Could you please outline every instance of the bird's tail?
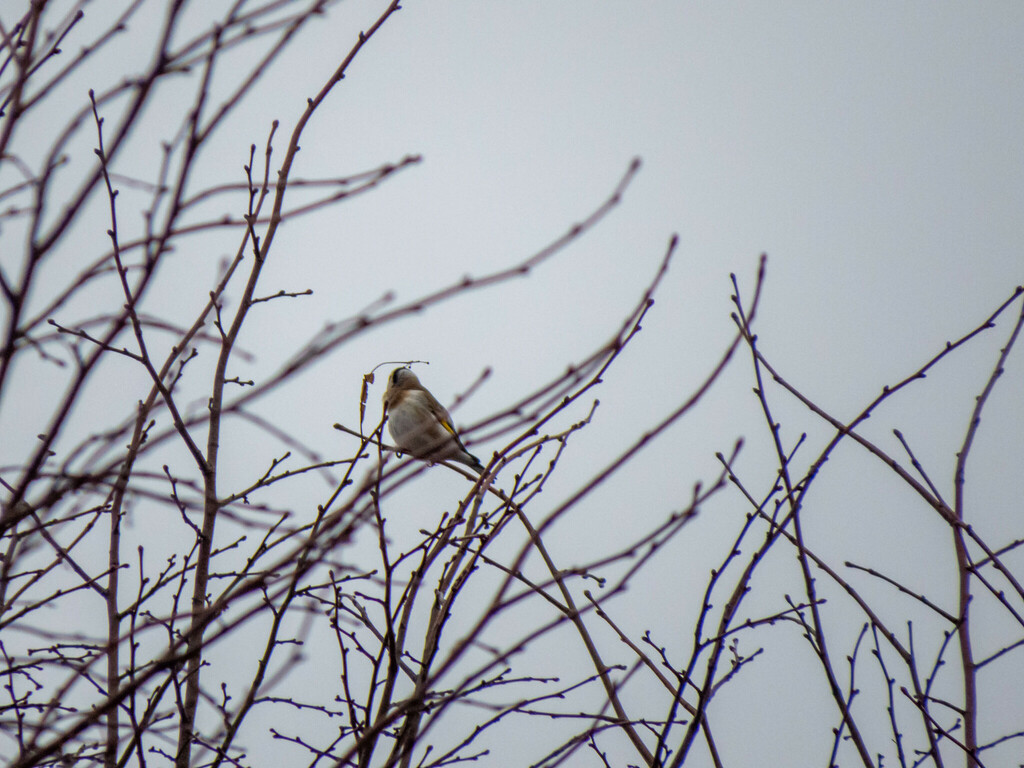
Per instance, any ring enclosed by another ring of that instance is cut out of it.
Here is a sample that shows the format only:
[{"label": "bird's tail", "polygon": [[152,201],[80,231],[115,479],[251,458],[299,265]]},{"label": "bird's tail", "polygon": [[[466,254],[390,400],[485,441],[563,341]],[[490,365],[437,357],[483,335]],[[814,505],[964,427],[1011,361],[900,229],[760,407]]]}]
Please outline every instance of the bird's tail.
[{"label": "bird's tail", "polygon": [[456,461],[468,466],[479,474],[482,474],[484,470],[484,466],[477,457],[467,451],[463,450],[458,456],[454,457]]}]

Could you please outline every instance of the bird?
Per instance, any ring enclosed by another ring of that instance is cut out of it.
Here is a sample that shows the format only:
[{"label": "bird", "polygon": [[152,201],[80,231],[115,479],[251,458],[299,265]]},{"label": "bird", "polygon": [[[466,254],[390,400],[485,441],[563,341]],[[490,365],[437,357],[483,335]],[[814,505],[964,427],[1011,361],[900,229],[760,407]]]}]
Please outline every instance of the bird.
[{"label": "bird", "polygon": [[450,414],[421,383],[415,373],[407,367],[400,367],[391,372],[383,398],[388,416],[388,429],[398,449],[417,458],[431,463],[444,460],[450,460],[462,463],[482,475],[484,467],[478,458],[467,451],[455,429]]}]

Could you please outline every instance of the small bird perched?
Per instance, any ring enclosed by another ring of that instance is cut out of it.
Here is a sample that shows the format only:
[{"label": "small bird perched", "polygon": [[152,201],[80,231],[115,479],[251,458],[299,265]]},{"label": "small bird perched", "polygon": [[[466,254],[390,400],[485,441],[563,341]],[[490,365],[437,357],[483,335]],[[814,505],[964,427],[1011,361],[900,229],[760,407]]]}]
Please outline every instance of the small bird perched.
[{"label": "small bird perched", "polygon": [[478,473],[482,473],[484,468],[479,459],[468,452],[458,436],[449,413],[420,382],[417,376],[406,366],[394,370],[389,376],[388,385],[383,398],[388,412],[388,429],[395,443],[400,450],[420,459],[432,462],[447,460],[457,461],[468,466]]}]

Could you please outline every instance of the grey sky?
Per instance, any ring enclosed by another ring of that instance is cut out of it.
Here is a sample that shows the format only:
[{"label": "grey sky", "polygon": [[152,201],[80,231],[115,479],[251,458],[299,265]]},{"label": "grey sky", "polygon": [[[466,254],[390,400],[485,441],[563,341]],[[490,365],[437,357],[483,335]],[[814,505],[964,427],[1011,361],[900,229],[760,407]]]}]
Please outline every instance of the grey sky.
[{"label": "grey sky", "polygon": [[[376,334],[365,346],[361,371],[383,357],[429,359],[423,378],[437,392],[455,394],[486,364],[496,369],[491,383],[456,416],[466,422],[504,402],[503,395],[552,376],[583,349],[610,334],[655,268],[671,232],[680,233],[680,251],[639,341],[608,378],[595,424],[565,460],[565,489],[611,457],[693,390],[732,333],[729,272],[749,291],[760,252],[769,253],[767,288],[758,323],[763,348],[791,381],[839,417],[851,418],[868,401],[984,318],[1024,277],[1024,102],[1023,9],[1011,3],[969,7],[957,4],[410,3],[360,64],[306,139],[341,169],[422,152],[425,164],[376,194],[289,234],[309,258],[296,269],[334,281],[359,301],[394,287],[403,298],[458,277],[500,267],[541,247],[603,199],[634,154],[644,159],[642,172],[610,219],[524,284],[464,299]],[[712,454],[743,434],[750,443],[739,465],[755,475],[768,455],[746,358],[742,357],[703,408],[656,445],[562,530],[561,551],[568,560],[608,550],[623,534],[686,502],[692,481],[716,468]],[[848,447],[823,479],[806,523],[816,546],[839,562],[872,563],[922,590],[949,578],[948,532],[868,459]],[[810,652],[791,639],[776,644],[714,708],[715,722],[731,724],[727,765],[824,765],[822,735],[837,722],[819,683],[809,684]],[[1006,335],[1005,325],[976,350],[946,363],[915,391],[882,408],[865,431],[902,458],[890,429],[900,426],[932,474],[948,483],[973,401]],[[685,643],[700,589],[744,511],[736,499],[712,507],[616,609],[625,625],[652,629],[666,644]],[[1019,468],[1022,452],[1021,363],[1009,368],[971,465],[980,498],[975,520],[991,535],[1019,536]],[[799,588],[792,552],[775,552],[774,575],[756,605],[766,613]],[[827,431],[778,392],[774,400],[789,446],[805,429],[819,448]],[[993,732],[1012,728],[1024,703],[1007,689],[1004,708],[987,712]],[[831,615],[851,645],[863,617]],[[893,597],[865,578],[856,582],[874,596]]]},{"label": "grey sky", "polygon": [[[605,200],[635,156],[644,164],[619,207],[593,231],[523,281],[468,295],[380,329],[312,368],[294,387],[261,401],[256,410],[333,457],[352,448],[331,424],[357,425],[360,376],[382,360],[429,360],[417,374],[446,403],[490,366],[493,377],[453,415],[464,425],[505,406],[612,336],[653,275],[674,232],[680,237],[677,255],[641,333],[596,394],[602,403],[591,427],[576,437],[545,497],[551,507],[688,396],[710,371],[733,334],[730,271],[749,297],[761,252],[768,253],[767,281],[756,326],[763,351],[791,382],[839,418],[850,419],[888,384],[897,382],[991,313],[1024,279],[1024,5],[1012,3],[795,3],[458,2],[410,0],[365,50],[305,133],[295,172],[302,177],[344,175],[420,153],[424,160],[369,194],[284,226],[262,281],[269,291],[314,289],[312,298],[270,304],[254,316],[240,345],[257,355],[238,375],[265,377],[324,324],[357,314],[389,290],[402,300],[518,262],[556,238]],[[747,438],[738,466],[762,494],[771,485],[772,454],[752,388],[749,355],[741,353],[705,402],[553,531],[551,541],[566,565],[598,557],[687,503],[693,483],[718,471],[714,453]],[[829,463],[805,518],[809,538],[832,561],[872,564],[924,591],[954,607],[950,532],[875,461],[849,446]],[[727,765],[825,765],[836,715],[806,647],[765,634],[765,653],[713,706]],[[899,427],[946,494],[972,406],[1009,332],[1007,321],[877,412],[863,431],[903,461],[891,428]],[[386,3],[350,0],[313,28],[244,105],[207,169],[211,177],[240,181],[250,142],[262,149],[271,119],[281,119],[280,147],[305,103]],[[748,510],[737,492],[717,498],[611,611],[638,635],[649,628],[663,644],[687,650],[703,586]],[[971,466],[971,522],[997,545],[1020,537],[1024,365],[1017,350],[988,408]],[[464,484],[446,470],[433,470],[391,502],[392,534],[398,542],[433,522],[420,517],[453,508]],[[237,238],[214,235],[178,253],[191,266],[178,288],[152,297],[152,310],[172,312],[187,289],[200,302]],[[801,589],[793,551],[778,547],[750,611],[772,612]],[[1024,679],[985,679],[992,735],[1017,729],[1024,709]],[[807,431],[806,462],[832,435],[805,409],[776,389],[772,398],[788,447]],[[14,463],[40,427],[5,400],[0,423],[12,438],[0,443],[0,464]],[[270,460],[279,446],[255,444],[244,430],[224,443],[225,461],[243,477]],[[538,645],[561,670],[583,660],[568,633]],[[525,766],[549,745],[539,723],[523,722],[523,734],[537,728],[536,744],[519,737],[492,747],[523,751]],[[905,605],[865,576],[856,582],[888,608],[894,627]],[[836,609],[837,635],[852,644],[864,616]],[[993,651],[1013,633],[993,618]],[[627,759],[628,744],[609,742],[613,766]],[[376,420],[384,375],[369,397]],[[884,722],[878,723],[877,749],[889,749]],[[485,463],[497,445],[470,446]],[[480,765],[511,765],[494,754]],[[692,765],[710,764],[696,749]]]}]

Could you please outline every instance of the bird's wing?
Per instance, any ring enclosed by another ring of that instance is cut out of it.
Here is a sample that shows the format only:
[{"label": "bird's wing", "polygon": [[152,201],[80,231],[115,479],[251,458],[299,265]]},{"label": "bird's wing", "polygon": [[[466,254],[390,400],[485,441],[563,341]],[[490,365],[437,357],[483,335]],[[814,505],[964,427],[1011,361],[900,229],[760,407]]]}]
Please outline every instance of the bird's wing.
[{"label": "bird's wing", "polygon": [[435,413],[438,422],[450,435],[461,450],[465,452],[466,449],[452,422],[450,415],[443,407],[438,404],[439,412]]},{"label": "bird's wing", "polygon": [[458,437],[450,415],[446,409],[428,391],[424,390],[425,400],[430,411],[445,430],[454,437]]}]

